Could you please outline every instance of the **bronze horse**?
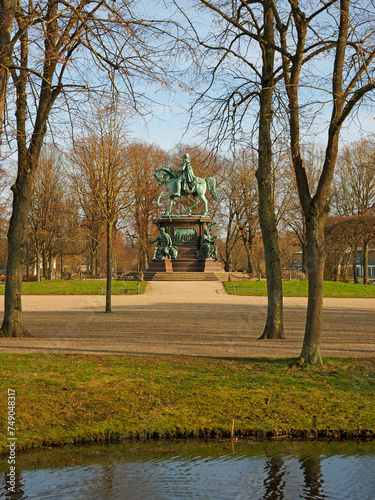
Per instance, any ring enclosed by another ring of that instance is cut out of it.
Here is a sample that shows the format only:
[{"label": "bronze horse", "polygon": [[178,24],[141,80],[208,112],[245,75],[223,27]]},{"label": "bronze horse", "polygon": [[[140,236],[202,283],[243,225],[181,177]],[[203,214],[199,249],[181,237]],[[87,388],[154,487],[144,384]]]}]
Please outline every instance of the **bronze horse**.
[{"label": "bronze horse", "polygon": [[[207,216],[208,212],[208,203],[205,195],[207,188],[212,197],[216,200],[218,199],[217,194],[215,189],[216,185],[216,179],[213,177],[209,177],[204,179],[196,177],[192,191],[181,190],[181,195],[193,195],[195,200],[193,204],[189,208],[188,215],[190,215],[194,207],[199,203],[199,198],[204,202],[205,210],[202,216]],[[163,197],[169,197],[170,201],[169,208],[164,215],[169,215],[172,209],[173,201],[176,196],[177,184],[179,175],[171,167],[162,167],[154,172],[156,178],[159,185],[165,184],[167,190],[159,194],[157,202],[158,207],[160,207],[160,199]]]}]

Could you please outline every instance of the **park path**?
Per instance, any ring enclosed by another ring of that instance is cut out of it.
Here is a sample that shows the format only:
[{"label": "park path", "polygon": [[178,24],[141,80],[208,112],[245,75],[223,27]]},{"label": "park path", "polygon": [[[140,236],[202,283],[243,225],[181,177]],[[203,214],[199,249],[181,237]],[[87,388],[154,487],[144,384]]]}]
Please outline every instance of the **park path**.
[{"label": "park path", "polygon": [[[104,314],[105,296],[23,296],[24,320],[33,337],[25,339],[0,338],[0,352],[48,352],[162,354],[232,357],[266,357],[299,356],[302,345],[307,298],[284,298],[284,323],[286,339],[281,341],[258,340],[265,323],[267,302],[266,297],[250,297],[227,295],[221,282],[149,282],[145,295],[132,294],[112,297],[114,314]],[[325,299],[322,338],[322,356],[347,357],[375,357],[375,299]]]}]

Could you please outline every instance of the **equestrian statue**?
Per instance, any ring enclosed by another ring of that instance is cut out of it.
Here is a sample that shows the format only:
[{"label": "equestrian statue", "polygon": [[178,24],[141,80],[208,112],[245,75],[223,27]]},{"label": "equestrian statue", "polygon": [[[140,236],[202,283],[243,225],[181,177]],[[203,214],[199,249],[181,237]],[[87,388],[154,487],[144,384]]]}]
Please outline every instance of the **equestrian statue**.
[{"label": "equestrian statue", "polygon": [[218,199],[217,194],[215,189],[216,185],[216,180],[213,176],[204,179],[195,176],[190,161],[189,154],[185,153],[181,167],[176,171],[169,167],[162,167],[156,170],[154,174],[159,185],[165,184],[166,190],[159,195],[157,202],[158,207],[160,207],[160,201],[162,197],[169,197],[170,201],[168,209],[164,215],[169,215],[172,209],[173,202],[174,198],[183,195],[193,195],[195,202],[189,207],[188,216],[199,202],[199,198],[203,201],[205,209],[202,216],[207,216],[208,212],[208,203],[205,195],[207,188],[214,200]]}]

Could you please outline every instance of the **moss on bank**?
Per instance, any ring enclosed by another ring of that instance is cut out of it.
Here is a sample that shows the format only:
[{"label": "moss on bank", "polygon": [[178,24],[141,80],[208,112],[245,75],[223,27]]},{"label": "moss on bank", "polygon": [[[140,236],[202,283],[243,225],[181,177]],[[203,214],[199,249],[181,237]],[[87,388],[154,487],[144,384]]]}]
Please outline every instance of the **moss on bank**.
[{"label": "moss on bank", "polygon": [[1,427],[1,451],[5,452],[8,434],[6,425],[8,388],[16,390],[16,433],[18,450],[46,445],[118,440],[124,438],[230,436],[233,429],[236,436],[349,437],[373,437],[375,433],[375,359],[326,359],[323,366],[300,365],[296,359],[263,360],[190,357],[176,356],[29,354],[0,354],[0,378],[3,395],[0,401]]}]

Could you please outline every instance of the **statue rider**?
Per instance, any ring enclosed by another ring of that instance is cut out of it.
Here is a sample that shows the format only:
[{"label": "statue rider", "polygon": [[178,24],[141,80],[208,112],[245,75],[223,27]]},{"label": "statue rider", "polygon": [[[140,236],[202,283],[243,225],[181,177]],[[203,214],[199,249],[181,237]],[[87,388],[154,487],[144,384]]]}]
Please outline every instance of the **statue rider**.
[{"label": "statue rider", "polygon": [[176,180],[177,186],[176,192],[172,194],[175,196],[181,196],[181,191],[185,191],[187,193],[191,193],[195,191],[196,181],[196,176],[194,175],[188,152],[184,156],[183,162],[181,166],[176,172],[181,174],[179,176]]}]

